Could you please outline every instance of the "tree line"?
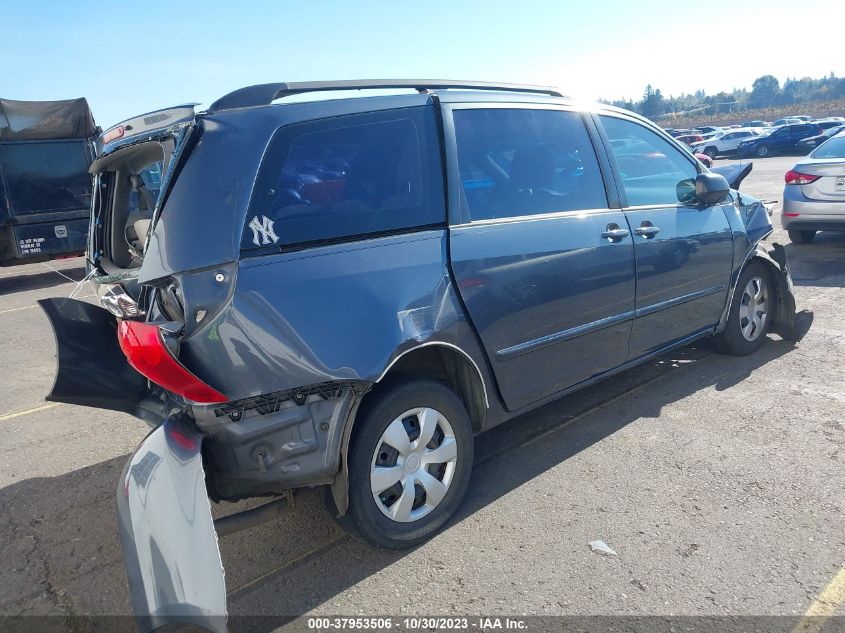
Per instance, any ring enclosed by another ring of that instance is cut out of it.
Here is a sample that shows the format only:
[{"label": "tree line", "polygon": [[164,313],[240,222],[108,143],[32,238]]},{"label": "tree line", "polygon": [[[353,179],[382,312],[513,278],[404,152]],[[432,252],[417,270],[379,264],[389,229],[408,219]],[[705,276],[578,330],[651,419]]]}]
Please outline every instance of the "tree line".
[{"label": "tree line", "polygon": [[782,86],[777,78],[772,75],[766,75],[756,78],[749,92],[746,88],[734,89],[731,93],[723,91],[708,96],[702,89],[693,93],[665,97],[659,88],[647,85],[642,98],[638,101],[626,99],[602,102],[634,111],[653,119],[670,114],[681,114],[689,112],[699,112],[703,114],[715,114],[735,112],[747,109],[808,103],[814,101],[826,101],[845,98],[845,77],[838,77],[832,72],[827,76],[820,78],[787,78]]}]

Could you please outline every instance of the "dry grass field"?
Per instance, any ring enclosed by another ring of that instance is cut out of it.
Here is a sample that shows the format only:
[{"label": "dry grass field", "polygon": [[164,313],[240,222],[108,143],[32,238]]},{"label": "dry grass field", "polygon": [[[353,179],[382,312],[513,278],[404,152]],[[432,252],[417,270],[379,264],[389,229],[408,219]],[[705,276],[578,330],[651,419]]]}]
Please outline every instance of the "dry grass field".
[{"label": "dry grass field", "polygon": [[829,101],[810,102],[803,104],[783,105],[764,108],[743,110],[731,113],[719,113],[715,114],[695,113],[674,116],[668,115],[661,117],[658,121],[661,126],[675,128],[685,128],[700,125],[707,125],[722,126],[740,124],[745,121],[756,120],[773,121],[786,116],[799,114],[820,118],[830,116],[845,116],[845,99]]}]

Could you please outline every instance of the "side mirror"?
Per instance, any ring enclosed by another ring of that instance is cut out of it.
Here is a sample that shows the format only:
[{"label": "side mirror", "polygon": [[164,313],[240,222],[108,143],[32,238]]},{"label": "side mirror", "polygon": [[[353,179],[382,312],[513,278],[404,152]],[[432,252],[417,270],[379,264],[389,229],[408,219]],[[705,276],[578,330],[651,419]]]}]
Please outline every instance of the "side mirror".
[{"label": "side mirror", "polygon": [[725,177],[719,174],[706,172],[698,174],[695,179],[686,179],[678,183],[676,190],[678,200],[684,204],[692,204],[697,203],[711,205],[720,201],[728,195],[730,187]]}]

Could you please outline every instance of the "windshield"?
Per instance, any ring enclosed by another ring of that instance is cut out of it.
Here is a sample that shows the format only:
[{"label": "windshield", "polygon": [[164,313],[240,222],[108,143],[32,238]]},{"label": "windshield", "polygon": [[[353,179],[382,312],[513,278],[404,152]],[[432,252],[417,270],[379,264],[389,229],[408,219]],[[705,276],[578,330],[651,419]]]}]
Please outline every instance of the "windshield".
[{"label": "windshield", "polygon": [[845,136],[836,136],[823,143],[814,151],[810,155],[811,158],[824,159],[832,159],[845,158]]}]

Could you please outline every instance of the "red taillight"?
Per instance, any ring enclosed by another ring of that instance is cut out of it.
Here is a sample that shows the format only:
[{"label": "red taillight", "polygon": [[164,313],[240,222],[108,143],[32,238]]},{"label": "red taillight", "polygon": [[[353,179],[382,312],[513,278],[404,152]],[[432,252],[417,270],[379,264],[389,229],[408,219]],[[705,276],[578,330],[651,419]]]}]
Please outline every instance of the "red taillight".
[{"label": "red taillight", "polygon": [[107,131],[104,135],[102,141],[104,145],[123,136],[125,132],[125,127],[121,125],[111,129]]},{"label": "red taillight", "polygon": [[784,212],[783,215],[787,217],[797,217],[801,214],[797,213],[790,213]]},{"label": "red taillight", "polygon": [[159,329],[156,325],[135,321],[120,320],[118,330],[119,344],[129,363],[140,373],[158,385],[195,403],[206,404],[227,402],[228,398],[210,386],[203,382],[184,367],[173,357],[163,342]]},{"label": "red taillight", "polygon": [[786,184],[791,184],[800,185],[809,184],[819,179],[820,175],[812,175],[806,174],[793,170],[789,170],[785,175],[785,180]]}]

